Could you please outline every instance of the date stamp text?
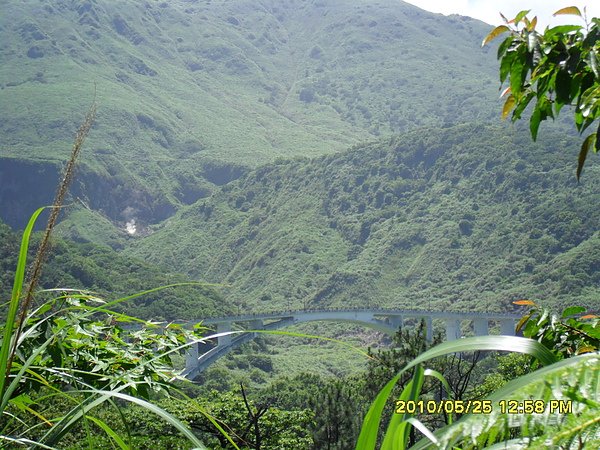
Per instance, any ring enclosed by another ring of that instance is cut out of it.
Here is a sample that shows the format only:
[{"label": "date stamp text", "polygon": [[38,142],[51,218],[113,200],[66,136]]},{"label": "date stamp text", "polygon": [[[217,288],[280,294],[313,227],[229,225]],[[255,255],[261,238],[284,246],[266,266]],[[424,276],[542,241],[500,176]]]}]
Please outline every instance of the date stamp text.
[{"label": "date stamp text", "polygon": [[394,413],[400,414],[491,414],[497,407],[500,414],[541,414],[545,413],[556,414],[568,414],[572,413],[572,400],[534,400],[530,399],[520,400],[509,399],[496,402],[489,400],[441,400],[437,401],[433,400],[396,400]]}]

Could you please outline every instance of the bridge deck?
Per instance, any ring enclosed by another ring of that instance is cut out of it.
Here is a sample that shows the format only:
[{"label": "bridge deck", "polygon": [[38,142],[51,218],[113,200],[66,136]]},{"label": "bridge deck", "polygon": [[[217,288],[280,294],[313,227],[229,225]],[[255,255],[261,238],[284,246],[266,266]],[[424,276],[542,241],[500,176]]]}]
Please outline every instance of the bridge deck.
[{"label": "bridge deck", "polygon": [[304,322],[315,321],[345,321],[361,323],[369,327],[381,330],[387,333],[394,333],[406,318],[425,319],[427,328],[427,339],[431,339],[433,333],[432,320],[439,319],[446,321],[446,339],[451,340],[461,338],[461,321],[471,321],[473,330],[476,335],[484,335],[489,333],[489,321],[496,321],[500,322],[501,333],[514,335],[514,323],[521,317],[516,314],[507,313],[467,312],[450,312],[373,308],[345,308],[343,309],[315,310],[294,310],[279,312],[247,314],[226,317],[208,318],[202,322],[207,325],[215,325],[217,329],[217,346],[200,355],[199,348],[191,349],[186,362],[186,376],[193,379],[208,366],[234,348],[255,338],[257,333],[235,331],[231,332],[233,322],[249,323],[243,326],[250,330],[273,330]]},{"label": "bridge deck", "polygon": [[386,309],[380,308],[341,308],[339,309],[315,310],[292,310],[276,312],[246,314],[233,316],[209,318],[202,321],[206,324],[213,324],[227,322],[245,322],[255,320],[276,320],[289,317],[313,316],[324,315],[331,316],[332,319],[346,315],[343,313],[365,313],[374,315],[391,316],[416,317],[429,317],[433,319],[451,319],[464,320],[477,319],[500,320],[518,320],[522,315],[509,313],[489,312],[477,312],[473,311],[465,312],[447,312],[437,311],[415,310]]}]

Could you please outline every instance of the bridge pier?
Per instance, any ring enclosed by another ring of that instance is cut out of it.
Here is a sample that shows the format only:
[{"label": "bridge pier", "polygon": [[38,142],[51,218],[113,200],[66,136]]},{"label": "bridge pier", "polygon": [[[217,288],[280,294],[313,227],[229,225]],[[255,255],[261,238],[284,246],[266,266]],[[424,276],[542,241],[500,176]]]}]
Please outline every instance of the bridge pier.
[{"label": "bridge pier", "polygon": [[189,372],[194,369],[195,369],[198,364],[199,352],[198,343],[194,343],[189,346],[185,359],[185,372]]},{"label": "bridge pier", "polygon": [[489,334],[489,324],[487,319],[482,318],[480,319],[474,319],[473,322],[473,327],[474,335],[477,336],[485,336]]},{"label": "bridge pier", "polygon": [[249,322],[249,329],[256,330],[260,330],[264,329],[264,325],[262,320],[260,319],[256,319]]},{"label": "bridge pier", "polygon": [[394,315],[392,316],[388,316],[388,322],[391,327],[396,331],[403,326],[404,319],[403,316],[398,315]]},{"label": "bridge pier", "polygon": [[433,341],[433,333],[432,318],[431,316],[427,316],[423,319],[425,319],[426,331],[426,341],[430,343]]},{"label": "bridge pier", "polygon": [[507,335],[514,336],[515,334],[515,325],[514,320],[508,319],[502,319],[501,321],[500,319],[501,333],[503,335]]},{"label": "bridge pier", "polygon": [[[231,331],[231,322],[221,322],[217,323],[217,333],[222,333]],[[220,336],[217,338],[218,346],[227,346],[231,344],[232,336],[230,335],[226,335],[224,336]]]},{"label": "bridge pier", "polygon": [[193,369],[197,367],[200,356],[205,354],[212,349],[216,347],[217,344],[210,340],[199,342],[195,342],[188,347],[185,358],[186,363],[185,365],[186,373]]},{"label": "bridge pier", "polygon": [[449,341],[457,340],[460,336],[460,323],[458,319],[453,318],[451,319],[445,319],[446,325],[446,340]]}]

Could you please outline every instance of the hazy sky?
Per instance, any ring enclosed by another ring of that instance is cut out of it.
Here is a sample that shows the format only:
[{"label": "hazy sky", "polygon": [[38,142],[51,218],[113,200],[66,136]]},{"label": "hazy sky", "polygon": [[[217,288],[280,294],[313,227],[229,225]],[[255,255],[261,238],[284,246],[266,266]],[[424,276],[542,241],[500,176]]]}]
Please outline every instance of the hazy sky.
[{"label": "hazy sky", "polygon": [[499,25],[503,22],[498,12],[503,13],[508,19],[512,19],[520,10],[531,9],[529,17],[538,16],[538,23],[543,27],[549,24],[566,23],[578,24],[576,16],[562,16],[562,22],[558,22],[559,19],[552,18],[552,14],[559,9],[569,6],[577,6],[583,11],[583,6],[587,6],[588,17],[600,17],[600,0],[403,0],[429,11],[445,14],[458,14],[473,17],[493,25]]}]

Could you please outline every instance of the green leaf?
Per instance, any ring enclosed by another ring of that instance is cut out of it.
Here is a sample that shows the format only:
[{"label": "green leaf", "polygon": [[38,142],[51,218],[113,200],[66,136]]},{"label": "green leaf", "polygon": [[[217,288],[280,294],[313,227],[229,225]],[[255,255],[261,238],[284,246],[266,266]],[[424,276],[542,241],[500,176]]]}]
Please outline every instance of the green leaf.
[{"label": "green leaf", "polygon": [[521,21],[531,10],[522,10],[524,11],[520,11],[512,21],[515,25],[518,25]]},{"label": "green leaf", "polygon": [[595,118],[596,117],[586,117],[585,116],[583,125],[581,128],[580,133],[582,133],[594,122]]},{"label": "green leaf", "polygon": [[530,129],[531,135],[534,141],[538,138],[537,137],[539,127],[542,117],[542,113],[538,105],[537,104],[531,116],[530,121]]},{"label": "green leaf", "polygon": [[580,17],[582,17],[581,11],[580,11],[578,7],[574,6],[569,6],[571,7],[566,7],[559,10],[554,13],[553,16],[562,15],[576,15]]},{"label": "green leaf", "polygon": [[556,74],[555,86],[556,94],[556,100],[563,104],[570,103],[571,99],[570,97],[571,89],[571,77],[567,70],[559,70]]},{"label": "green leaf", "polygon": [[573,306],[566,308],[563,312],[561,316],[563,318],[567,318],[567,317],[575,315],[585,311],[586,309],[585,307],[579,306]]},{"label": "green leaf", "polygon": [[526,69],[525,70],[524,62],[522,57],[523,51],[519,51],[515,58],[513,60],[510,69],[510,83],[511,91],[516,98],[520,98],[519,97],[523,89],[523,75]]},{"label": "green leaf", "polygon": [[491,41],[501,34],[511,30],[505,25],[500,25],[493,29],[483,40],[481,45],[484,46]]},{"label": "green leaf", "polygon": [[574,120],[576,125],[577,130],[580,132],[582,132],[582,127],[584,119],[582,112],[578,109],[575,112],[574,116]]},{"label": "green leaf", "polygon": [[8,312],[4,326],[4,332],[0,354],[0,395],[4,395],[4,390],[7,377],[8,364],[10,348],[13,340],[13,335],[16,318],[18,311],[25,274],[26,262],[29,244],[29,239],[36,221],[39,216],[46,207],[41,207],[34,212],[29,221],[23,233],[15,275],[11,299]]},{"label": "green leaf", "polygon": [[93,422],[97,425],[111,438],[117,443],[122,450],[129,450],[130,448],[115,431],[111,428],[104,422],[96,417],[90,416],[86,416],[85,418]]},{"label": "green leaf", "polygon": [[519,119],[520,119],[522,113],[531,101],[535,96],[535,92],[529,91],[524,98],[521,98],[513,112],[511,120],[514,122],[515,121]]},{"label": "green leaf", "polygon": [[548,29],[544,34],[544,40],[549,41],[551,37],[557,34],[566,34],[578,31],[584,27],[577,25],[560,25]]},{"label": "green leaf", "polygon": [[517,56],[517,53],[514,51],[510,51],[505,54],[500,63],[500,83],[504,83],[511,70],[511,68],[513,61]]},{"label": "green leaf", "polygon": [[600,72],[598,68],[598,63],[596,54],[593,48],[591,50],[589,54],[590,58],[590,65],[593,71],[596,78],[600,78]]},{"label": "green leaf", "polygon": [[513,42],[513,38],[514,37],[510,36],[504,40],[499,46],[497,52],[497,59],[501,59],[503,57],[507,50]]},{"label": "green leaf", "polygon": [[580,180],[580,176],[584,166],[586,158],[590,148],[596,145],[596,133],[593,133],[587,136],[582,145],[579,155],[578,159],[578,163],[576,175],[578,181]]}]

